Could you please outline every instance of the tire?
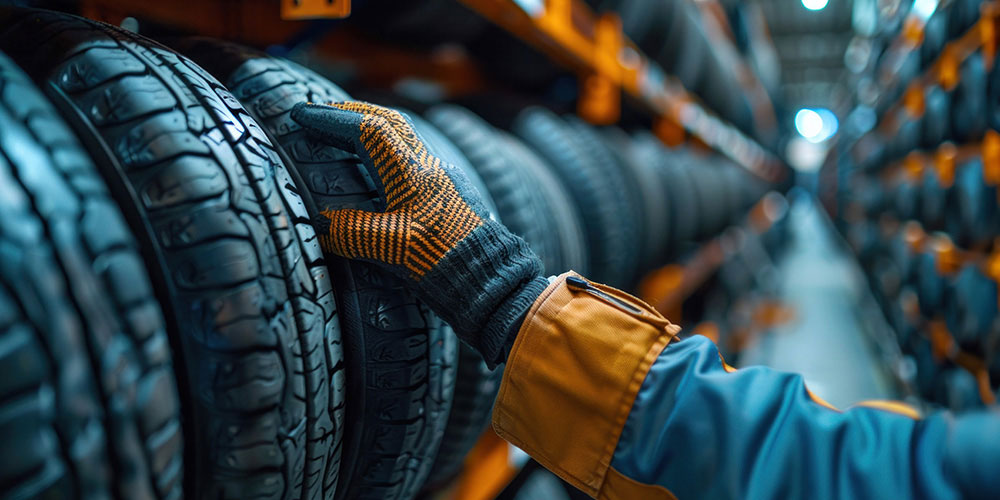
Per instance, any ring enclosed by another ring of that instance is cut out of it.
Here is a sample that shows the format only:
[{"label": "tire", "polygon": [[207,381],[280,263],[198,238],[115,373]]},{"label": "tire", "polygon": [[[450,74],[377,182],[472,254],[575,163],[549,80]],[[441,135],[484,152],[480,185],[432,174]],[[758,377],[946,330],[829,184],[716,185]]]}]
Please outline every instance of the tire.
[{"label": "tire", "polygon": [[132,235],[87,155],[48,101],[7,57],[0,54],[0,253],[0,373],[0,480],[5,498],[77,498],[180,499],[183,495],[183,469],[180,407],[162,313],[156,301]]},{"label": "tire", "polygon": [[11,8],[0,11],[0,41],[47,89],[66,116],[86,139],[116,197],[143,243],[160,302],[173,320],[171,334],[186,368],[181,386],[185,408],[189,491],[202,498],[313,498],[327,495],[336,487],[343,404],[343,364],[334,298],[328,272],[303,203],[263,131],[223,87],[195,64],[153,42],[118,28],[59,13]]},{"label": "tire", "polygon": [[930,230],[936,231],[944,229],[946,214],[947,199],[954,197],[955,185],[945,187],[935,169],[926,169],[923,174],[920,198],[921,202],[920,211],[920,220],[924,227]]},{"label": "tire", "polygon": [[656,266],[666,252],[670,230],[670,212],[669,201],[661,185],[658,174],[649,163],[642,161],[636,154],[632,138],[618,127],[608,127],[603,132],[602,136],[611,152],[618,156],[618,162],[623,168],[622,172],[627,176],[631,191],[639,193],[637,199],[640,203],[641,214],[639,219],[642,223],[640,227],[640,271],[646,271]]},{"label": "tire", "polygon": [[988,82],[988,75],[982,55],[978,53],[973,53],[962,64],[960,71],[960,78],[953,92],[951,114],[952,133],[956,141],[964,143],[981,139],[989,124],[990,115],[988,105],[989,99],[987,94]]},{"label": "tire", "polygon": [[984,177],[982,159],[975,158],[968,161],[958,167],[954,184],[946,201],[946,230],[961,248],[986,247],[998,232],[1000,225],[1000,207],[997,202],[997,188],[986,183]]},{"label": "tire", "polygon": [[510,155],[496,130],[469,110],[455,105],[435,105],[427,111],[427,119],[433,123],[457,145],[483,180],[490,197],[496,202],[499,218],[507,228],[525,240],[533,251],[540,257],[547,272],[555,272],[560,251],[558,236],[550,225],[539,223],[541,210],[533,203],[529,183],[515,157]]},{"label": "tire", "polygon": [[684,247],[686,243],[695,237],[698,212],[696,196],[690,176],[684,163],[687,160],[682,152],[675,152],[668,149],[654,136],[648,132],[634,133],[635,153],[640,161],[649,165],[658,173],[662,187],[662,191],[670,202],[669,212],[671,216],[669,224],[671,231],[664,257],[668,258],[677,255]]},{"label": "tire", "polygon": [[443,487],[460,472],[466,455],[471,450],[490,423],[494,403],[498,392],[503,371],[502,366],[492,371],[488,368],[479,353],[464,343],[460,343],[459,348],[458,366],[453,400],[444,434],[431,471],[426,483],[432,491]]},{"label": "tire", "polygon": [[[334,275],[347,364],[346,432],[337,498],[412,498],[428,476],[447,418],[454,384],[457,341],[450,329],[410,292],[403,281],[374,265],[327,254],[327,260]],[[204,39],[189,39],[176,45],[222,79],[265,128],[300,179],[309,212],[317,217],[317,207],[380,210],[385,207],[358,156],[314,142],[290,117],[291,108],[300,101],[323,102],[351,99],[347,94],[331,82],[301,66],[228,43]]]},{"label": "tire", "polygon": [[695,156],[690,164],[689,171],[694,182],[697,199],[699,217],[698,222],[697,241],[703,241],[716,235],[726,226],[728,206],[729,201],[722,187],[722,175],[721,166],[713,163],[712,158]]},{"label": "tire", "polygon": [[590,256],[589,268],[593,279],[599,282],[620,286],[631,277],[630,267],[634,246],[629,239],[628,221],[620,221],[617,198],[620,194],[608,188],[601,173],[601,168],[580,144],[580,137],[566,121],[546,109],[534,107],[523,110],[514,121],[513,132],[538,152],[552,167],[564,186],[569,190],[576,206],[584,221],[587,244]]},{"label": "tire", "polygon": [[926,150],[932,150],[950,138],[951,102],[951,94],[945,91],[938,85],[927,88],[925,100],[925,113],[922,121],[921,144]]},{"label": "tire", "polygon": [[601,176],[600,183],[612,194],[613,206],[627,252],[622,256],[625,261],[623,265],[621,284],[628,285],[636,278],[643,241],[642,226],[643,209],[642,204],[642,194],[629,175],[628,167],[621,156],[616,154],[596,129],[575,116],[569,115],[564,118],[576,133],[579,146],[588,157],[598,166],[594,171]]},{"label": "tire", "polygon": [[520,140],[505,132],[499,131],[507,152],[514,158],[524,175],[528,180],[529,194],[533,197],[535,206],[539,207],[537,223],[553,234],[558,235],[559,257],[551,266],[550,274],[560,274],[569,270],[574,270],[583,275],[589,275],[589,251],[587,247],[583,220],[573,201],[570,193],[560,181],[549,164]]},{"label": "tire", "polygon": [[984,359],[987,354],[987,339],[997,328],[998,306],[998,286],[992,279],[975,266],[966,266],[954,278],[944,302],[944,315],[949,331],[961,349]]}]

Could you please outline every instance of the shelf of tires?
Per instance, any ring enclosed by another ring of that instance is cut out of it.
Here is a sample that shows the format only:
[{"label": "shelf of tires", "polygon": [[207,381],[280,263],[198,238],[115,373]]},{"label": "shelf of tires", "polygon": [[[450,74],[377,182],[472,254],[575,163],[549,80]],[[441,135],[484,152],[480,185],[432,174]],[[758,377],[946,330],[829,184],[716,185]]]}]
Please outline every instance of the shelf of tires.
[{"label": "shelf of tires", "polygon": [[[0,483],[12,497],[229,498],[408,498],[449,488],[488,423],[502,371],[493,372],[396,278],[369,264],[322,253],[312,222],[319,206],[379,210],[384,206],[357,156],[317,144],[289,116],[295,103],[352,99],[341,86],[303,65],[234,43],[202,37],[164,36],[155,41],[120,28],[60,12],[0,6],[0,364],[5,380],[0,386]],[[671,262],[693,262],[725,228],[741,220],[771,186],[724,156],[698,147],[667,147],[649,131],[593,126],[574,116],[536,105],[523,107],[502,128],[462,105],[444,101],[405,110],[434,154],[465,170],[500,221],[526,240],[553,274],[572,268],[595,280],[632,290],[642,275]]]},{"label": "shelf of tires", "polygon": [[924,401],[961,410],[995,403],[1000,379],[1000,327],[997,288],[1000,279],[995,240],[1000,234],[1000,200],[997,189],[1000,178],[1000,113],[1000,71],[996,59],[997,2],[955,1],[940,4],[918,32],[923,41],[884,59],[898,71],[891,88],[882,89],[886,97],[878,127],[855,144],[842,156],[842,183],[838,188],[838,225],[859,260],[908,364],[914,368],[904,379]]}]

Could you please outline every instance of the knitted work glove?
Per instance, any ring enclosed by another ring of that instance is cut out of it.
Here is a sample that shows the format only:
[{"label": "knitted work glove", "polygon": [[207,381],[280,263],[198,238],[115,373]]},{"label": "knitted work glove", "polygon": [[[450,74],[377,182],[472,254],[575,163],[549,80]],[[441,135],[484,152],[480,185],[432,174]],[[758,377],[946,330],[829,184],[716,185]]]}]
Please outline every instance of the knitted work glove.
[{"label": "knitted work glove", "polygon": [[525,242],[492,219],[463,172],[431,155],[407,118],[397,111],[363,102],[346,102],[328,104],[299,104],[292,110],[292,118],[318,141],[357,154],[370,172],[386,203],[386,212],[371,212],[353,209],[322,209],[316,224],[323,249],[352,259],[360,259],[379,264],[408,281],[421,299],[454,328],[458,337],[479,351],[491,367],[504,361],[526,311],[549,283],[541,276],[542,264]]}]

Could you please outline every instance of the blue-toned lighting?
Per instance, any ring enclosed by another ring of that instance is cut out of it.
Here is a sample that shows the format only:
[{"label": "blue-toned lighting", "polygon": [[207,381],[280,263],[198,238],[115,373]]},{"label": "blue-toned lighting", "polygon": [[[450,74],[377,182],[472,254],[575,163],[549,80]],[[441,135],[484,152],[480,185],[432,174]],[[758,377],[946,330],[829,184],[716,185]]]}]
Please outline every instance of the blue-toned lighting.
[{"label": "blue-toned lighting", "polygon": [[809,10],[815,11],[821,10],[827,6],[829,0],[801,0],[804,7]]},{"label": "blue-toned lighting", "polygon": [[837,132],[838,126],[838,121],[835,115],[830,110],[823,108],[803,108],[796,113],[794,121],[796,129],[801,136],[810,142],[815,143],[823,142],[831,137]]}]

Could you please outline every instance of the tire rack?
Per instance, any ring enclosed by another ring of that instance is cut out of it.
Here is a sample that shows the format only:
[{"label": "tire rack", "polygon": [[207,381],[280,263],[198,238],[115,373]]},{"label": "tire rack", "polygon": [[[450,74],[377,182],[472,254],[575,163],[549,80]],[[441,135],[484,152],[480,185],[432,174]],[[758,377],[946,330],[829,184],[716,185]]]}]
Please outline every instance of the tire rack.
[{"label": "tire rack", "polygon": [[[596,14],[580,0],[541,0],[535,3],[512,0],[458,0],[463,4],[580,75],[579,116],[594,124],[612,124],[618,120],[623,93],[653,117],[653,132],[666,144],[673,147],[689,142],[692,146],[712,149],[770,184],[782,183],[790,174],[783,161],[712,112],[672,76],[647,57],[623,33],[619,17],[612,13]],[[198,34],[258,45],[272,45],[293,37],[305,27],[300,21],[311,19],[339,19],[350,15],[350,0],[244,0],[237,4],[215,0],[192,4],[174,1],[133,3],[128,0],[80,0],[83,16],[118,25],[126,15],[137,15],[181,27]],[[356,39],[349,29],[336,29],[318,44],[320,50],[332,56],[353,59],[361,65],[386,56],[394,62],[374,69],[384,71],[387,66],[431,78],[445,78],[444,87],[455,91],[484,84],[480,74],[462,61],[430,61],[401,48],[376,43],[365,45],[364,57],[345,49],[366,41]],[[518,452],[488,429],[467,457],[464,471],[440,497],[485,500],[496,497],[523,466]],[[719,236],[702,244],[683,264],[670,264],[650,274],[645,281],[652,294],[639,294],[663,313],[674,314],[679,322],[680,305],[718,270],[725,257]],[[743,226],[760,235],[774,223],[763,199],[751,209]],[[394,75],[378,74],[377,79],[388,81]],[[521,5],[537,5],[530,12]],[[353,44],[338,43],[344,39],[351,40]]]},{"label": "tire rack", "polygon": [[[936,84],[949,91],[955,88],[960,79],[960,67],[967,58],[978,50],[982,50],[987,71],[991,68],[997,51],[997,24],[1000,17],[1000,1],[993,0],[982,3],[979,21],[959,38],[948,42],[933,63],[921,75],[910,82],[900,98],[889,106],[879,119],[878,126],[852,145],[852,150],[865,145],[868,140],[880,141],[893,135],[905,121],[919,119],[925,111],[924,100],[926,88]],[[916,17],[909,17],[904,23],[902,31],[887,50],[892,51],[889,62],[879,69],[879,81],[883,90],[873,107],[878,109],[881,98],[891,89],[900,84],[897,80],[898,65],[910,52],[920,49],[923,37],[923,21]]]},{"label": "tire rack", "polygon": [[[913,151],[902,160],[889,165],[879,174],[884,185],[897,182],[902,178],[914,182],[919,181],[926,169],[934,169],[940,179],[954,179],[956,166],[976,156],[982,158],[984,180],[987,184],[995,186],[1000,184],[1000,133],[989,129],[981,142],[966,144],[957,146],[948,141],[931,152]],[[915,254],[933,252],[942,264],[937,267],[937,272],[942,276],[951,277],[967,266],[980,266],[989,277],[1000,286],[1000,247],[995,242],[991,248],[962,249],[958,247],[944,234],[929,234],[924,231],[920,223],[914,220],[901,221],[890,217],[893,225],[903,231],[911,252]],[[980,397],[985,404],[990,405],[996,403],[996,397],[991,390],[991,384],[985,361],[975,354],[962,351],[941,318],[923,320],[915,310],[916,305],[912,304],[905,310],[907,320],[931,344],[936,359],[949,361],[967,370],[977,381]]]},{"label": "tire rack", "polygon": [[[994,405],[997,399],[993,392],[986,361],[976,354],[963,351],[955,340],[944,321],[939,317],[928,320],[922,319],[916,309],[915,300],[911,300],[904,310],[907,322],[916,327],[917,332],[930,343],[935,360],[951,362],[969,372],[976,380],[980,398],[985,405]],[[912,253],[925,253],[929,251],[935,253],[939,263],[937,270],[938,274],[945,277],[952,277],[966,266],[980,266],[991,279],[1000,283],[1000,253],[995,251],[991,252],[973,251],[957,248],[945,235],[930,235],[924,232],[918,223],[907,225],[907,242]]]},{"label": "tire rack", "polygon": [[[940,179],[953,179],[956,166],[965,160],[978,155],[983,160],[984,180],[991,185],[1000,184],[1000,132],[987,130],[981,142],[958,145],[946,141],[933,151],[912,151],[903,158],[880,165],[871,165],[869,161],[870,146],[894,135],[904,122],[921,118],[924,114],[926,89],[936,84],[947,90],[953,90],[961,79],[960,69],[963,62],[977,51],[982,51],[987,71],[992,67],[997,53],[997,33],[1000,16],[1000,1],[991,0],[982,3],[979,20],[959,38],[947,42],[938,56],[918,77],[908,83],[900,98],[887,106],[876,127],[842,151],[852,156],[856,165],[865,166],[858,173],[877,169],[883,183],[897,182],[902,175],[912,182],[920,179],[925,169],[935,169]],[[913,254],[932,251],[947,265],[938,267],[939,274],[947,277],[955,274],[965,266],[981,266],[989,277],[1000,285],[1000,247],[994,244],[992,249],[958,249],[945,235],[928,235],[917,221],[894,221],[901,232],[908,228],[907,241]],[[904,309],[906,319],[931,346],[935,359],[953,363],[969,372],[976,380],[981,400],[986,404],[994,404],[997,397],[993,394],[985,361],[978,356],[961,350],[943,320],[920,318],[914,298]],[[904,21],[902,30],[887,50],[892,52],[889,61],[878,69],[878,80],[883,92],[872,106],[877,110],[892,89],[900,84],[895,70],[908,54],[920,48],[923,41],[924,20],[912,15]],[[832,183],[838,182],[838,175],[824,172],[836,170],[838,149],[831,148],[821,175]],[[830,195],[827,206],[834,217],[845,207],[840,207],[836,194],[838,185],[822,186]]]},{"label": "tire rack", "polygon": [[[700,288],[719,268],[725,260],[726,256],[725,246],[722,240],[723,236],[718,236],[702,244],[685,262],[667,265],[648,274],[639,286],[639,294],[641,298],[677,324],[681,321],[681,307],[684,301]],[[773,205],[778,201],[769,194],[754,205],[741,226],[748,231],[758,235],[765,233],[784,214]]]},{"label": "tire rack", "polygon": [[648,58],[623,34],[620,19],[613,13],[596,14],[580,0],[546,0],[534,3],[511,0],[458,0],[467,6],[579,74],[581,82],[577,114],[594,124],[611,124],[618,120],[622,92],[631,97],[654,116],[654,131],[667,145],[678,146],[687,138],[711,148],[768,182],[777,183],[786,177],[787,169],[779,159],[731,125],[716,117],[675,79],[665,74],[659,66]]},{"label": "tire rack", "polygon": [[[776,156],[710,111],[675,78],[669,76],[624,36],[618,15],[610,13],[597,15],[580,0],[541,0],[534,2],[511,0],[457,0],[463,4],[581,75],[581,96],[578,108],[579,115],[594,124],[609,124],[617,121],[623,92],[652,115],[654,132],[668,145],[677,146],[686,141],[712,149],[768,182],[778,183],[788,178],[788,167]],[[297,35],[305,26],[301,21],[309,19],[337,19],[349,16],[351,0],[244,0],[236,4],[220,0],[191,3],[174,1],[154,2],[132,2],[128,0],[80,0],[80,8],[85,17],[116,24],[129,15],[136,15],[184,28],[198,34],[261,46],[278,44]],[[461,79],[467,79],[468,68],[457,68]],[[349,55],[342,51],[333,51],[339,56]],[[403,67],[412,68],[419,65],[406,63]],[[334,38],[342,30],[332,30]]]}]

